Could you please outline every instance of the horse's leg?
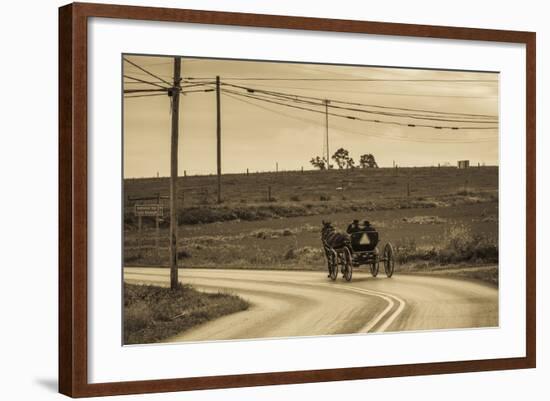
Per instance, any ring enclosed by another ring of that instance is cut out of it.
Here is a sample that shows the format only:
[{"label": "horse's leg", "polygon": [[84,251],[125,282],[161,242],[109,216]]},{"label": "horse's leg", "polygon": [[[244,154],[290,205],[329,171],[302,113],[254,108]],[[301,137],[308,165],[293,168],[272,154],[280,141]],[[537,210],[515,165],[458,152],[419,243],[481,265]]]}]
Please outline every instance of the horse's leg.
[{"label": "horse's leg", "polygon": [[327,247],[324,247],[325,254],[327,262],[328,276],[329,278],[331,275],[331,255]]}]

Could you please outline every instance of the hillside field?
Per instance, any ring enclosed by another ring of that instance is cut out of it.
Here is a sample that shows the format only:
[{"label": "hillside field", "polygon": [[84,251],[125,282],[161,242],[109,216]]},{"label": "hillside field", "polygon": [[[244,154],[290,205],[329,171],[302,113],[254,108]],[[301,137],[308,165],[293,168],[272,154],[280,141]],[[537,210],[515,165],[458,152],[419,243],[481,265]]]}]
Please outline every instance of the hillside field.
[{"label": "hillside field", "polygon": [[[222,175],[222,204],[217,203],[217,176],[188,176],[179,178],[178,218],[179,226],[179,264],[188,267],[275,268],[296,269],[324,269],[325,265],[320,244],[320,226],[323,219],[332,221],[338,228],[344,229],[353,218],[368,219],[380,231],[381,245],[390,240],[397,249],[397,257],[401,265],[427,265],[436,263],[461,264],[498,263],[498,166],[459,169],[451,167],[413,168],[393,168],[238,174]],[[154,248],[156,231],[153,218],[143,218],[142,235],[138,240],[137,219],[134,215],[134,201],[128,200],[137,197],[167,196],[169,192],[169,178],[124,179],[124,256],[126,265],[166,265],[168,258],[168,202],[163,199],[164,214],[160,226],[160,250]]]}]

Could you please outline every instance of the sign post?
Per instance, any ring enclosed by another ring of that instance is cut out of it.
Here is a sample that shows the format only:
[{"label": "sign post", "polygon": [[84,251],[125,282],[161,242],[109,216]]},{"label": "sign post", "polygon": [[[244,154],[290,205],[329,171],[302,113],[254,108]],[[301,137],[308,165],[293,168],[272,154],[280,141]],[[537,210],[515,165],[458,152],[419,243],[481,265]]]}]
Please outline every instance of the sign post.
[{"label": "sign post", "polygon": [[156,252],[158,259],[160,257],[159,246],[159,238],[160,234],[159,225],[159,220],[163,215],[163,208],[160,202],[160,194],[157,194],[156,198],[157,202],[156,204],[135,204],[134,212],[138,219],[138,257],[141,258],[142,242],[142,217],[155,217],[156,232],[155,243]]}]

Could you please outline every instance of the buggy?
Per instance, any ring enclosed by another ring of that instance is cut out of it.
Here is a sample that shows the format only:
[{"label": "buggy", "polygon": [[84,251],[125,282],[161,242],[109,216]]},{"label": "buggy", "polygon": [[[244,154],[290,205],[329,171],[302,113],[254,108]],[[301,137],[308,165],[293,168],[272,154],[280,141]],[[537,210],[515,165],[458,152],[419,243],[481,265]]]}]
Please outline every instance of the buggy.
[{"label": "buggy", "polygon": [[349,234],[348,240],[342,242],[337,246],[330,246],[324,235],[322,241],[328,267],[329,275],[332,280],[336,280],[338,274],[338,270],[340,270],[345,280],[350,281],[352,277],[353,268],[363,265],[369,265],[371,274],[375,278],[378,274],[381,261],[384,265],[384,269],[385,273],[388,278],[393,275],[395,262],[394,255],[394,248],[390,242],[386,242],[381,255],[378,248],[379,240],[379,232],[371,226],[357,229]]}]

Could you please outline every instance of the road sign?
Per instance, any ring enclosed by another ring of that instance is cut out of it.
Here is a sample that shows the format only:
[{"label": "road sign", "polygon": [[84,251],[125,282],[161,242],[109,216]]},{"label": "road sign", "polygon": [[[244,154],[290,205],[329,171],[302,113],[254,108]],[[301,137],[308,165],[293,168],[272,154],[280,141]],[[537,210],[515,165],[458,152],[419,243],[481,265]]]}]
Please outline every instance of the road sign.
[{"label": "road sign", "polygon": [[157,204],[136,204],[135,207],[135,215],[138,216],[160,217],[163,216],[163,208],[161,205]]}]

